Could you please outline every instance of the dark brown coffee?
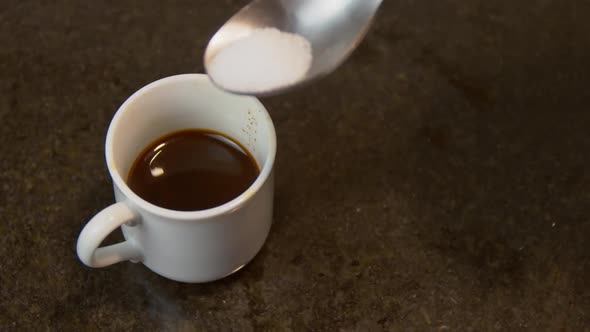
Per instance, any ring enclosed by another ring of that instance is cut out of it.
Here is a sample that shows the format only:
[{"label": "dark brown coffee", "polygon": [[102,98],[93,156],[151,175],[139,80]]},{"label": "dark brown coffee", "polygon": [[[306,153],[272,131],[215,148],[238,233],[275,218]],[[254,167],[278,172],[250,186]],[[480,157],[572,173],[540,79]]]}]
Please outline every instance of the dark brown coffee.
[{"label": "dark brown coffee", "polygon": [[255,180],[259,173],[258,165],[250,153],[236,141],[223,134],[207,130],[184,130],[169,134],[158,139],[145,148],[137,158],[130,170],[127,182],[129,186],[135,193],[148,202],[167,209],[183,211],[193,211],[207,209],[221,205],[235,198],[244,192]]}]

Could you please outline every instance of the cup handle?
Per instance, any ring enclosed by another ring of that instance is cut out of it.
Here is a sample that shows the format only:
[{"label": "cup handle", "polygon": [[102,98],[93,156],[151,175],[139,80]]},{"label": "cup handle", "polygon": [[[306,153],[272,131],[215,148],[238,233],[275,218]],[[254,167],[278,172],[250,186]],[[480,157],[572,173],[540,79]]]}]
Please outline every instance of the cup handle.
[{"label": "cup handle", "polygon": [[142,252],[135,244],[129,240],[116,244],[99,248],[99,246],[106,237],[112,232],[124,224],[131,226],[137,225],[139,221],[139,216],[124,203],[120,202],[112,205],[104,209],[93,217],[85,226],[78,238],[77,245],[77,254],[81,261],[87,266],[95,268],[105,267],[120,262],[128,260],[137,261],[142,261]]}]

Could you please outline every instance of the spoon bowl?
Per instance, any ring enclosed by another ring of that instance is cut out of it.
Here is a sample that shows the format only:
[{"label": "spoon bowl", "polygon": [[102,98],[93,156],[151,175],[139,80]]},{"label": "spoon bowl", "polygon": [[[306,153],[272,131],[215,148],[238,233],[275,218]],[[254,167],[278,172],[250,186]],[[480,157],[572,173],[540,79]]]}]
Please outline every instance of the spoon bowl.
[{"label": "spoon bowl", "polygon": [[[225,23],[210,40],[204,56],[205,69],[209,72],[209,67],[216,55],[222,50],[238,40],[246,37],[256,30],[266,28],[275,28],[281,31],[302,36],[310,43],[312,50],[312,60],[310,68],[302,79],[289,85],[271,88],[264,91],[256,90],[250,91],[242,90],[229,92],[262,96],[275,95],[286,91],[324,76],[336,70],[352,53],[364,38],[382,1],[383,0],[254,0]],[[215,84],[215,77],[211,77]]]}]

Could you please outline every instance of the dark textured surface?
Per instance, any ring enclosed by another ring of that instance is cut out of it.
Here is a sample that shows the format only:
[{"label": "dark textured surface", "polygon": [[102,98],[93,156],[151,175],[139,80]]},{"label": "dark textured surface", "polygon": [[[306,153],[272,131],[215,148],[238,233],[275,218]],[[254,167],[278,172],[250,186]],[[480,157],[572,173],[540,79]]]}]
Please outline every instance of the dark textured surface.
[{"label": "dark textured surface", "polygon": [[3,0],[0,8],[0,330],[178,330],[247,331],[262,330],[397,331],[590,331],[590,110],[590,2],[579,0],[470,0],[387,0],[366,42],[337,73],[304,90],[263,100],[275,120],[279,138],[275,223],[265,248],[252,263],[236,275],[212,284],[194,285],[171,282],[132,262],[95,271],[85,267],[75,257],[75,239],[86,220],[112,201],[112,190],[103,159],[103,141],[110,118],[127,96],[149,82],[172,74],[203,71],[200,59],[209,35],[246,1],[28,1]]}]

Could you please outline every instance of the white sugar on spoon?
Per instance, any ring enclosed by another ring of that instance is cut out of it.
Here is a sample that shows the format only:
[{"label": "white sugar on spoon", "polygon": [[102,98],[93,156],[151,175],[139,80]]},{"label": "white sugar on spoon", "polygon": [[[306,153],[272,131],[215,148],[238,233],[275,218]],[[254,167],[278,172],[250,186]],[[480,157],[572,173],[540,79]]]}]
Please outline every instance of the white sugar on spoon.
[{"label": "white sugar on spoon", "polygon": [[[368,31],[382,0],[252,0],[228,20],[214,35],[208,43],[204,58],[205,68],[219,86],[225,85],[228,91],[261,96],[276,95],[318,79],[333,72],[346,60],[362,41]],[[232,48],[231,54],[217,59],[218,63],[212,66],[212,60],[226,52],[226,48]],[[221,65],[223,58],[225,63],[231,63],[235,66],[225,68]],[[238,56],[242,51],[244,58],[240,60]],[[258,50],[251,47],[257,44]],[[235,84],[235,89],[230,89]]]},{"label": "white sugar on spoon", "polygon": [[275,28],[260,28],[254,30],[246,36],[236,40],[216,53],[207,64],[206,68],[208,74],[215,84],[228,91],[247,94],[256,93],[262,93],[270,90],[286,88],[302,80],[308,72],[312,62],[312,51],[310,43],[302,36],[281,31]]}]

